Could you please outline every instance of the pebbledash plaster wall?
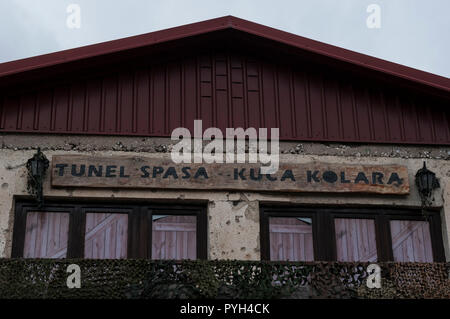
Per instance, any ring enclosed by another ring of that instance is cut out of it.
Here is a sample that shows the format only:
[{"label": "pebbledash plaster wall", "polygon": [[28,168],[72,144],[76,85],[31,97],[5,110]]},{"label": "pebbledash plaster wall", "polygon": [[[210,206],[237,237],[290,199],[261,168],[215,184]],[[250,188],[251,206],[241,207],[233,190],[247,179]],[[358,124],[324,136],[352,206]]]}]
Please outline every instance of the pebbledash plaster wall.
[{"label": "pebbledash plaster wall", "polygon": [[[414,182],[414,176],[425,160],[428,168],[435,172],[439,179],[441,188],[435,191],[435,200],[433,206],[441,208],[442,228],[446,259],[450,262],[450,146],[352,145],[334,143],[289,143],[281,142],[280,147],[280,158],[281,162],[304,163],[315,161],[344,164],[396,164],[407,165],[409,172],[410,194],[406,196],[394,196],[350,194],[327,194],[244,192],[164,190],[118,190],[96,189],[55,189],[50,187],[50,177],[47,176],[44,187],[44,195],[48,198],[83,198],[121,200],[147,199],[151,200],[184,201],[202,201],[207,204],[208,222],[208,259],[221,259],[260,260],[259,203],[323,204],[342,205],[414,207],[420,207],[420,200]],[[50,161],[53,155],[68,154],[82,154],[108,157],[120,155],[135,155],[153,157],[168,157],[172,143],[169,139],[159,138],[77,136],[1,134],[0,142],[0,257],[10,257],[11,251],[14,220],[14,201],[16,196],[27,196],[25,163],[36,151],[39,145]]]}]

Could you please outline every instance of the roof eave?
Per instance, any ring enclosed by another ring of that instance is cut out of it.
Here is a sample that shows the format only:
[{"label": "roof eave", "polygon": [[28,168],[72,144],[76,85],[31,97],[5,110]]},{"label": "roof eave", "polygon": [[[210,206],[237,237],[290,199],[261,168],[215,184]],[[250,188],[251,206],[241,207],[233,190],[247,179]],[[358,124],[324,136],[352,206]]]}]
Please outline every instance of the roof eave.
[{"label": "roof eave", "polygon": [[81,60],[149,46],[231,28],[253,35],[280,43],[339,61],[352,64],[363,68],[384,73],[388,75],[416,83],[439,90],[450,93],[450,79],[430,73],[341,48],[306,38],[290,33],[245,20],[231,16],[226,16],[213,19],[130,37],[42,55],[0,64],[0,78],[2,78],[43,68],[49,68],[60,65]]}]

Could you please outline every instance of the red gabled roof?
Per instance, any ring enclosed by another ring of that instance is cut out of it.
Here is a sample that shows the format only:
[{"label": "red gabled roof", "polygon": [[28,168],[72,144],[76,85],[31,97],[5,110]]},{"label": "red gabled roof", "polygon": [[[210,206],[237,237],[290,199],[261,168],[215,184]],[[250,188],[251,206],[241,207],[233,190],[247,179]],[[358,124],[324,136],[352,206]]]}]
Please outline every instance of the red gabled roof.
[{"label": "red gabled roof", "polygon": [[0,78],[42,68],[47,68],[84,59],[153,45],[170,41],[227,29],[233,29],[281,43],[297,49],[311,52],[323,56],[380,72],[437,89],[450,92],[450,79],[366,55],[320,42],[231,16],[227,16],[218,18],[149,33],[77,48],[14,61],[0,64]]}]

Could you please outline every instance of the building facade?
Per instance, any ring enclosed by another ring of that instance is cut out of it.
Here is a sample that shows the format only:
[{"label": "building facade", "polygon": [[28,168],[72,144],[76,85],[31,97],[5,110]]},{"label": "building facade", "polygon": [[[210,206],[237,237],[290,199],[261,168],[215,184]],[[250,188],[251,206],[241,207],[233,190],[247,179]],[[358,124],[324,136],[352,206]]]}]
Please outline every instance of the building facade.
[{"label": "building facade", "polygon": [[[235,259],[240,260],[441,262],[450,260],[450,81],[445,78],[328,45],[232,17],[225,17],[138,36],[17,61],[0,64],[0,257],[65,258]],[[224,132],[229,128],[279,128],[280,170],[272,175],[259,174],[251,164],[172,163],[170,153],[177,141],[171,139],[172,130],[183,126],[194,133],[194,120],[202,120],[203,131],[214,126]],[[49,167],[43,180],[43,203],[37,203],[26,162],[36,154],[38,147],[49,161]],[[435,173],[439,182],[425,206],[415,176],[425,163],[428,170]]]}]

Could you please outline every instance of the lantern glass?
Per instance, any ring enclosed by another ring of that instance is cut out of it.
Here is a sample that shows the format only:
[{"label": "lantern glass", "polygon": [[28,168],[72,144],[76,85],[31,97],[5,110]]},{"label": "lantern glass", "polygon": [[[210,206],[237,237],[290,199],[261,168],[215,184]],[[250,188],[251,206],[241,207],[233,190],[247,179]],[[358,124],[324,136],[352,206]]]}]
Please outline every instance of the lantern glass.
[{"label": "lantern glass", "polygon": [[40,176],[44,175],[42,174],[43,172],[44,164],[42,160],[38,160],[37,163],[38,161],[38,169],[37,174]]},{"label": "lantern glass", "polygon": [[433,173],[432,175],[429,171],[427,174],[427,189],[431,191],[433,188],[433,184],[434,178]]},{"label": "lantern glass", "polygon": [[39,171],[38,169],[38,165],[39,165],[37,160],[33,159],[31,162],[32,174],[33,176],[37,176]]},{"label": "lantern glass", "polygon": [[422,189],[425,193],[427,191],[428,187],[428,178],[426,173],[424,173],[424,175],[423,173],[421,177],[422,183]]}]

